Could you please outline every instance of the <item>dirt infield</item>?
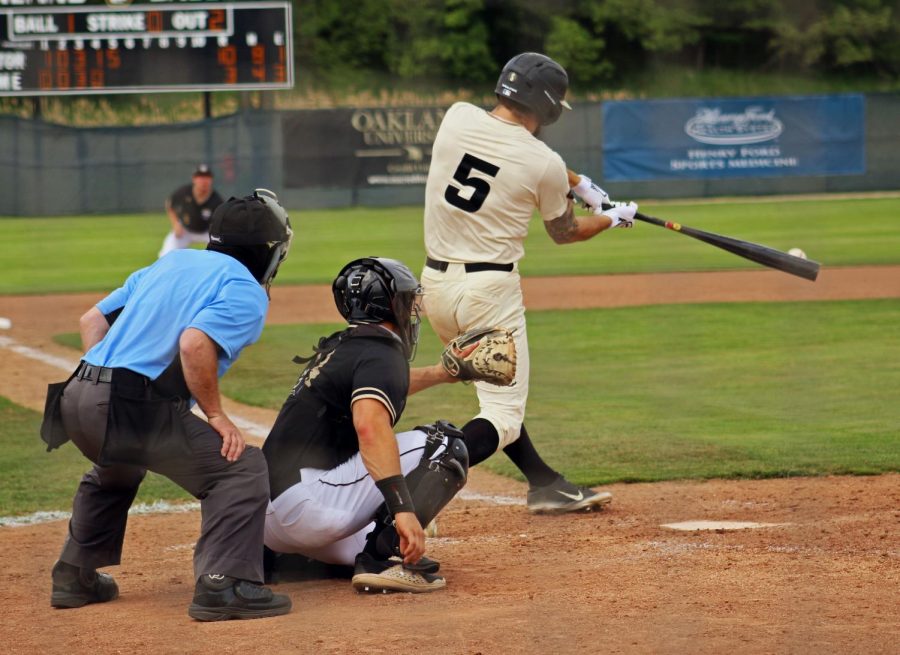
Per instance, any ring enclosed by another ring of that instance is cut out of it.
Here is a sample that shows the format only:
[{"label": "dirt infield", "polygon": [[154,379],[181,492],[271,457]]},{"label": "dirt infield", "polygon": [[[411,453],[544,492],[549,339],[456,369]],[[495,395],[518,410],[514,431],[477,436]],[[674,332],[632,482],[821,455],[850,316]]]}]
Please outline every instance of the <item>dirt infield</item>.
[{"label": "dirt infield", "polygon": [[[287,581],[277,587],[294,598],[293,614],[259,621],[198,624],[185,615],[192,592],[191,551],[199,530],[199,513],[131,517],[123,564],[111,570],[119,582],[122,597],[110,605],[55,612],[49,608],[49,572],[67,530],[65,521],[0,530],[1,582],[7,599],[0,608],[5,653],[380,653],[385,652],[452,653],[895,653],[900,631],[900,475],[613,485],[614,503],[601,513],[562,517],[530,516],[524,508],[524,484],[475,470],[464,499],[455,499],[439,519],[439,537],[429,541],[430,554],[442,561],[449,588],[430,596],[359,596],[345,580]],[[900,297],[900,266],[825,270],[816,284],[769,272],[526,280],[526,299],[531,309],[681,302]],[[99,296],[85,293],[71,297],[0,297],[0,315],[11,318],[14,326],[0,336],[55,358],[77,359],[77,354],[51,343],[52,334],[76,329],[77,317]],[[38,410],[45,383],[62,377],[60,370],[0,344],[0,395]],[[281,323],[338,319],[326,288],[275,288],[271,321]],[[776,525],[755,530],[678,532],[661,525],[688,520],[754,521]],[[249,419],[270,422],[272,413],[257,409]]]}]

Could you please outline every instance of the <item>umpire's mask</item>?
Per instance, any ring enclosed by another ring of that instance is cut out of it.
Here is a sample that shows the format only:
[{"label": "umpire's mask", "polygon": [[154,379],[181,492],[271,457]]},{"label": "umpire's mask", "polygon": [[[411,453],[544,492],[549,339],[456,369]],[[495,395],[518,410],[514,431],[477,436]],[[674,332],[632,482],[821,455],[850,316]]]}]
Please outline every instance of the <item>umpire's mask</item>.
[{"label": "umpire's mask", "polygon": [[232,197],[216,209],[210,221],[210,240],[207,249],[230,255],[243,263],[258,282],[268,290],[271,282],[274,278],[281,263],[286,259],[293,237],[290,221],[286,211],[279,203],[276,195],[271,190],[259,188],[251,195],[241,198]]}]

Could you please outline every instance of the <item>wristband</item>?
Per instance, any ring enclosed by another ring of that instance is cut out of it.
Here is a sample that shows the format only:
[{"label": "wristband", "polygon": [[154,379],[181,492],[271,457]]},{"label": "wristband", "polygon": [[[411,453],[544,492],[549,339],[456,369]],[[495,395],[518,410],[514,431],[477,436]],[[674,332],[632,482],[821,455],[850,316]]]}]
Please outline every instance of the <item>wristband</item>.
[{"label": "wristband", "polygon": [[404,476],[400,475],[396,475],[379,480],[375,482],[376,486],[384,497],[389,513],[393,516],[400,512],[415,512],[411,496],[406,483]]},{"label": "wristband", "polygon": [[591,190],[592,184],[591,179],[583,175],[580,175],[580,182],[571,189],[578,195],[583,198],[587,192]]}]

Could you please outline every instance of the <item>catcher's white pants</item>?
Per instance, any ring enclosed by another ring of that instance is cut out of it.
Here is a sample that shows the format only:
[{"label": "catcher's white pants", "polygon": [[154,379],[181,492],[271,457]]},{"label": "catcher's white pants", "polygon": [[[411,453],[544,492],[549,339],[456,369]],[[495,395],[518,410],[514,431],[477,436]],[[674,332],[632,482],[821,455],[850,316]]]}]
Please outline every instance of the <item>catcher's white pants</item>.
[{"label": "catcher's white pants", "polygon": [[174,232],[170,231],[165,238],[158,255],[159,259],[172,250],[188,248],[192,243],[199,243],[206,244],[210,241],[208,232],[197,233],[184,230],[179,238]]},{"label": "catcher's white pants", "polygon": [[[364,465],[359,452],[348,461],[329,471],[307,468],[301,469],[301,482],[287,489],[268,505],[265,523],[265,544],[274,551],[284,553],[298,553],[325,563],[353,566],[356,555],[364,548],[366,536],[373,528],[373,517],[384,499]],[[419,463],[426,440],[425,432],[415,430],[395,435],[399,446],[402,475],[408,475]]]},{"label": "catcher's white pants", "polygon": [[466,272],[463,264],[450,263],[444,273],[426,266],[421,276],[425,312],[433,328],[444,343],[472,328],[501,326],[513,331],[517,353],[516,383],[508,388],[481,382],[475,382],[481,412],[474,418],[484,418],[494,426],[499,436],[499,450],[518,439],[524,417],[529,385],[529,360],[525,316],[520,277],[517,265],[512,272],[492,271]]}]

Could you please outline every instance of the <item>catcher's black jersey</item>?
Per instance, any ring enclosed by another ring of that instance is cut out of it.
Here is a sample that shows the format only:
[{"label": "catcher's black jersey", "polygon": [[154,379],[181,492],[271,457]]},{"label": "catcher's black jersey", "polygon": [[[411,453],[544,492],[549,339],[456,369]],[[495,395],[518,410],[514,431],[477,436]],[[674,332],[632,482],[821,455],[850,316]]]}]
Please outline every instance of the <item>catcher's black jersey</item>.
[{"label": "catcher's black jersey", "polygon": [[404,409],[409,386],[409,368],[399,338],[387,329],[370,325],[361,325],[333,335],[321,341],[315,355],[305,368],[284,404],[263,446],[269,472],[271,497],[275,498],[286,489],[300,481],[299,471],[303,468],[332,469],[359,452],[358,440],[352,421],[351,404],[358,399],[371,398],[381,402],[389,412],[392,424],[396,424]]},{"label": "catcher's black jersey", "polygon": [[222,198],[214,189],[205,203],[198,204],[194,198],[191,183],[174,190],[169,199],[170,206],[181,223],[189,232],[202,233],[208,231],[211,217],[216,208],[224,202]]}]

